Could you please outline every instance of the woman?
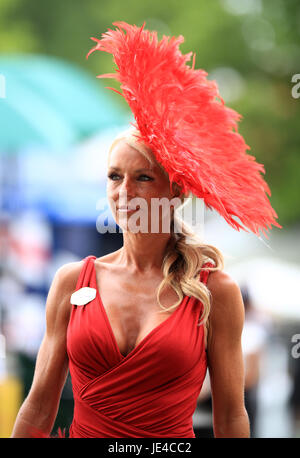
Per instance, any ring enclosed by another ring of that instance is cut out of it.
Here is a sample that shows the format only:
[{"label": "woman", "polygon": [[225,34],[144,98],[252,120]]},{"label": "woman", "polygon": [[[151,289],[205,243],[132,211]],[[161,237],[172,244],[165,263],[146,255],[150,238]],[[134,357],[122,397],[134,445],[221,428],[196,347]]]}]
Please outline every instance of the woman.
[{"label": "woman", "polygon": [[[239,287],[223,270],[223,257],[217,248],[203,243],[181,222],[174,210],[190,192],[203,198],[207,206],[216,208],[235,228],[243,227],[234,219],[235,215],[254,232],[270,223],[274,224],[274,212],[263,194],[266,186],[258,173],[259,165],[245,158],[241,149],[245,145],[238,134],[230,132],[237,115],[215,100],[215,84],[205,80],[204,73],[186,67],[186,57],[180,54],[177,41],[164,39],[158,43],[155,36],[140,28],[119,22],[119,31],[106,33],[94,48],[112,53],[118,66],[118,78],[122,84],[123,93],[135,116],[137,126],[115,138],[109,154],[107,195],[115,220],[123,230],[123,245],[120,250],[98,259],[90,255],[81,262],[68,264],[58,269],[50,289],[46,307],[47,329],[38,355],[32,387],[18,414],[12,437],[27,437],[38,431],[47,436],[52,429],[69,365],[72,380],[75,405],[73,422],[70,429],[70,437],[194,437],[192,417],[206,372],[208,367],[212,389],[214,432],[215,437],[249,437],[249,423],[244,404],[244,375],[241,339],[244,317],[244,307]],[[157,199],[163,199],[170,204],[160,212],[156,212]],[[257,211],[253,212],[252,202],[257,203]],[[243,169],[246,162],[248,167],[246,178]],[[213,150],[214,166],[210,156]]]}]

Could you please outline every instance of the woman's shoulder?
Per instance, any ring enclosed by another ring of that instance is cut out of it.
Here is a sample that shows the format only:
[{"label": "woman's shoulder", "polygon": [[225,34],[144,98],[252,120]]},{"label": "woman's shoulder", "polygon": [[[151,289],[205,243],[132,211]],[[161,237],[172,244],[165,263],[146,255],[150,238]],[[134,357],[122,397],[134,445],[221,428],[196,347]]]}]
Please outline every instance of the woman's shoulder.
[{"label": "woman's shoulder", "polygon": [[75,289],[81,270],[83,267],[85,260],[75,261],[63,264],[56,271],[53,279],[52,286],[56,289],[59,294],[64,295],[68,295],[73,293]]},{"label": "woman's shoulder", "polygon": [[207,286],[213,296],[223,298],[236,292],[240,291],[238,283],[234,280],[232,276],[224,270],[216,270],[210,272],[208,277]]},{"label": "woman's shoulder", "polygon": [[83,260],[66,263],[59,267],[56,272],[56,276],[61,280],[68,283],[74,281],[80,272],[84,264],[85,260],[83,258]]},{"label": "woman's shoulder", "polygon": [[207,287],[211,294],[211,314],[218,318],[224,322],[226,321],[225,316],[229,320],[236,318],[243,320],[244,312],[244,306],[241,291],[238,283],[234,280],[230,274],[223,270],[215,270],[217,271],[210,272],[207,283]]},{"label": "woman's shoulder", "polygon": [[82,267],[84,263],[84,259],[80,261],[72,262],[64,264],[57,269],[54,275],[48,294],[46,304],[46,313],[48,326],[52,329],[54,325],[61,326],[61,329],[65,329],[69,319],[71,309],[70,298],[76,288],[76,284]]},{"label": "woman's shoulder", "polygon": [[[88,256],[81,260],[64,264],[57,270],[55,276],[60,285],[65,289],[73,291],[75,289],[78,278],[86,260]],[[95,258],[94,261],[97,265],[102,267],[114,265],[115,259],[118,252],[114,252],[107,254],[97,258],[98,257],[91,255]]]}]

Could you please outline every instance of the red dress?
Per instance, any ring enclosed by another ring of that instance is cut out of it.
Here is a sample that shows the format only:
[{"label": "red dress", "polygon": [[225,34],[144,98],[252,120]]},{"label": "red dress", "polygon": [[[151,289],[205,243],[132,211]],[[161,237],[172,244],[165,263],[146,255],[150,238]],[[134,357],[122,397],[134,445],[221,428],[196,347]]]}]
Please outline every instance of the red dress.
[{"label": "red dress", "polygon": [[[74,416],[68,437],[89,438],[160,438],[165,437],[194,438],[192,418],[207,369],[207,362],[204,339],[204,325],[197,326],[202,309],[202,303],[196,298],[185,296],[180,304],[171,315],[157,326],[125,357],[120,352],[97,288],[96,273],[94,264],[95,256],[87,256],[77,282],[76,290],[88,286],[97,290],[95,299],[82,306],[73,305],[67,332],[67,349],[74,396]],[[210,271],[201,269],[200,280],[206,283]],[[204,266],[213,265],[208,263]]]}]

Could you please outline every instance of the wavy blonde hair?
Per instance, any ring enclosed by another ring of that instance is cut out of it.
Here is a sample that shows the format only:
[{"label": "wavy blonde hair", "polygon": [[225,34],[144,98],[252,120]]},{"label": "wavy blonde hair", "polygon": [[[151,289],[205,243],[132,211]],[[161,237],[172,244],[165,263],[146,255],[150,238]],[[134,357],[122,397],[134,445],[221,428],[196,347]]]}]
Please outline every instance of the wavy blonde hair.
[{"label": "wavy blonde hair", "polygon": [[[162,264],[163,279],[157,289],[157,298],[159,305],[162,309],[159,313],[168,312],[176,308],[182,301],[185,295],[190,297],[194,297],[200,301],[203,305],[202,313],[199,320],[199,324],[206,323],[209,315],[211,303],[211,293],[205,284],[201,282],[199,277],[203,265],[207,262],[213,263],[214,267],[205,267],[210,271],[223,270],[224,266],[224,258],[220,250],[214,246],[203,243],[199,237],[174,211],[172,214],[170,229],[171,237],[167,245]],[[127,144],[140,152],[149,162],[153,167],[154,163],[157,164],[169,180],[169,175],[159,162],[158,163],[151,149],[136,138],[140,133],[133,127],[131,127],[117,135],[110,146],[108,153],[108,164],[110,157],[110,153],[118,142],[123,139]],[[163,288],[169,286],[176,292],[178,299],[176,303],[169,307],[164,307],[160,301],[160,296]],[[177,184],[173,183],[173,189],[179,196],[182,205],[186,196]],[[182,232],[175,232],[174,227],[180,227]]]}]

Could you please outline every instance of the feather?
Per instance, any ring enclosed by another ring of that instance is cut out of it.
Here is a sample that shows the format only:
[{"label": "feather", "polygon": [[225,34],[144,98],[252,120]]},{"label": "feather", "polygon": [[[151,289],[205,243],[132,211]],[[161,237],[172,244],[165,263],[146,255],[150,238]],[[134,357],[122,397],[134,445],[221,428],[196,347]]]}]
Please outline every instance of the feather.
[{"label": "feather", "polygon": [[[117,30],[108,29],[99,39],[92,37],[96,44],[88,53],[87,57],[95,51],[102,51],[112,54],[116,66],[115,73],[102,74],[97,77],[114,78],[120,82],[121,90],[120,94],[125,98],[135,118],[135,126],[140,134],[140,140],[151,148],[157,160],[167,171],[171,182],[176,182],[185,191],[203,199],[207,208],[216,210],[236,230],[249,230],[259,236],[259,232],[274,226],[281,227],[274,219],[279,217],[271,206],[267,195],[271,195],[269,187],[262,176],[265,172],[263,165],[256,162],[256,158],[247,152],[250,148],[238,131],[238,123],[242,117],[238,112],[226,106],[219,92],[216,82],[207,79],[207,72],[201,69],[195,69],[195,53],[182,54],[178,47],[184,40],[184,36],[170,37],[165,36],[158,42],[156,30],[151,32],[145,29],[145,22],[141,28],[121,21],[113,23]],[[193,55],[192,66],[187,65]]]}]

